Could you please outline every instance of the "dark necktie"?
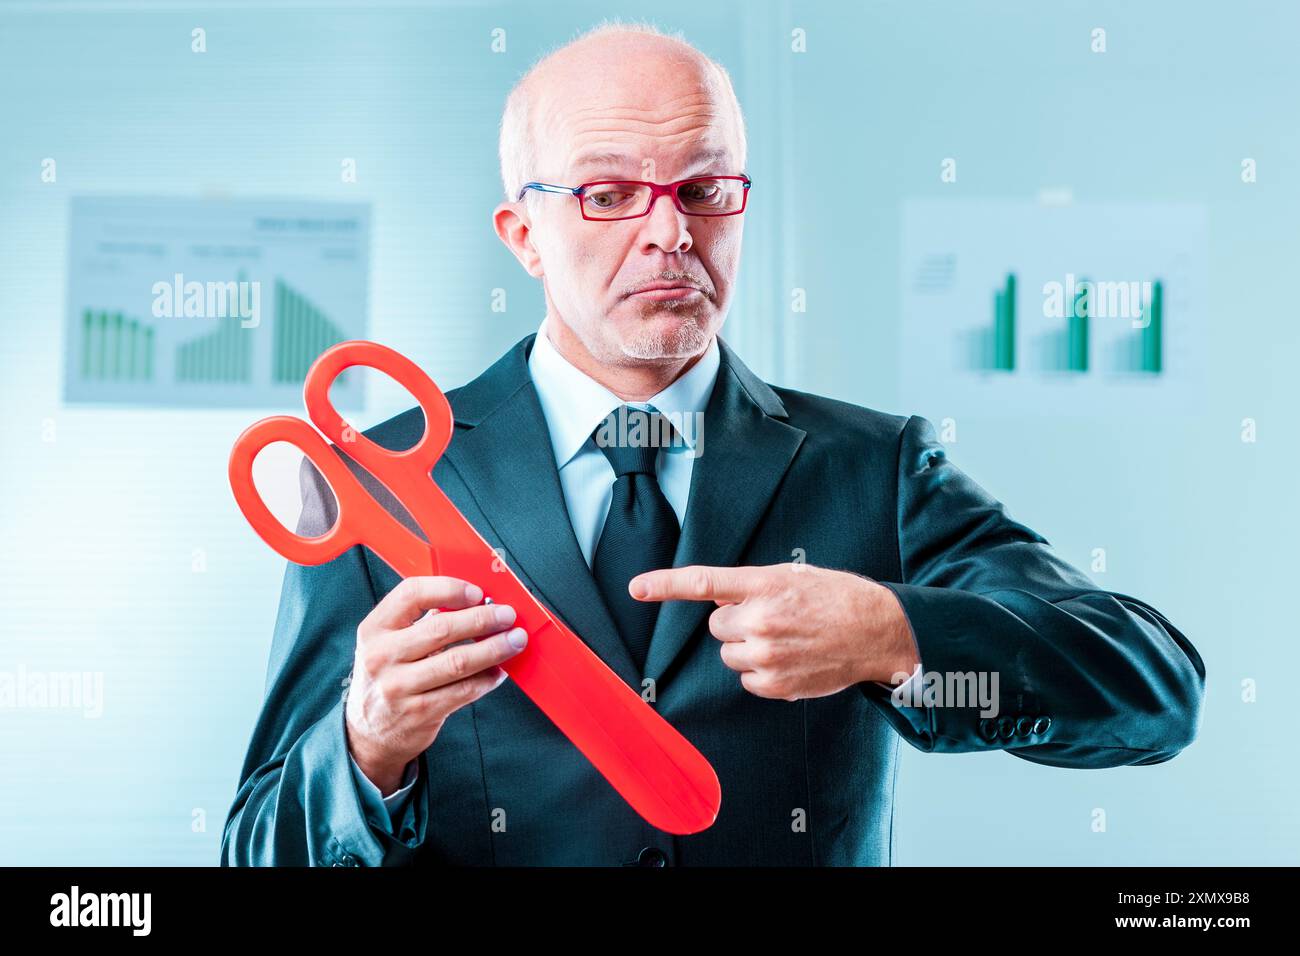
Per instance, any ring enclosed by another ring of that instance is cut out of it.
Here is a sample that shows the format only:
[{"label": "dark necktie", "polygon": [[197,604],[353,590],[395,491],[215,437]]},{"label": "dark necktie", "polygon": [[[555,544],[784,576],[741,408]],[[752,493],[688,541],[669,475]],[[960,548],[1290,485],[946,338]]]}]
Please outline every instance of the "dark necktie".
[{"label": "dark necktie", "polygon": [[672,567],[680,531],[677,517],[657,481],[655,465],[659,447],[668,442],[672,427],[660,414],[623,406],[610,414],[592,435],[616,474],[611,503],[592,561],[592,572],[621,636],[638,668],[643,671],[660,603],[638,601],[627,592],[631,578],[648,570]]}]

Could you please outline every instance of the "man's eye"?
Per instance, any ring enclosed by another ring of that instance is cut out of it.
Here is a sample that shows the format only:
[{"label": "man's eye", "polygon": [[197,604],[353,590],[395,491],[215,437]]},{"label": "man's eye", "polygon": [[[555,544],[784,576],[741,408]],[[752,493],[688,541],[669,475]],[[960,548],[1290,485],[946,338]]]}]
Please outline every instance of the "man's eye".
[{"label": "man's eye", "polygon": [[691,183],[682,187],[681,195],[684,200],[696,203],[707,203],[716,202],[721,191],[718,185],[714,183]]},{"label": "man's eye", "polygon": [[610,190],[588,193],[588,199],[592,204],[601,208],[608,208],[626,199],[628,194],[622,191]]}]

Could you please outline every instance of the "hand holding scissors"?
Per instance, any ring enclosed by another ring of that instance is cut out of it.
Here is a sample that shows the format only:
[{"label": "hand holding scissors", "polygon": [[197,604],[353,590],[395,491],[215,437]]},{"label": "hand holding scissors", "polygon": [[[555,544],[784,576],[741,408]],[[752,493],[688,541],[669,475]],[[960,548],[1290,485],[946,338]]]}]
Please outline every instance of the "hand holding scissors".
[{"label": "hand holding scissors", "polygon": [[[511,606],[529,641],[526,648],[500,665],[637,812],[656,829],[685,835],[708,828],[716,818],[721,796],[716,774],[706,759],[555,616],[540,604],[430,478],[433,467],[452,439],[451,407],[433,381],[409,359],[375,342],[343,342],[323,352],[308,373],[304,388],[307,413],[320,432],[303,420],[279,415],[254,423],[237,439],[230,458],[229,475],[234,497],[255,531],[282,556],[301,564],[322,564],[362,543],[404,577],[444,575],[475,583],[495,604]],[[251,465],[261,449],[279,440],[295,445],[322,473],[337,498],[337,520],[326,533],[309,539],[290,532],[272,515],[254,486]],[[424,413],[425,433],[413,447],[400,451],[385,449],[351,428],[333,407],[327,392],[339,373],[352,366],[371,367],[388,375],[414,395]],[[406,528],[367,492],[322,434],[387,488],[414,519],[428,543]]]}]

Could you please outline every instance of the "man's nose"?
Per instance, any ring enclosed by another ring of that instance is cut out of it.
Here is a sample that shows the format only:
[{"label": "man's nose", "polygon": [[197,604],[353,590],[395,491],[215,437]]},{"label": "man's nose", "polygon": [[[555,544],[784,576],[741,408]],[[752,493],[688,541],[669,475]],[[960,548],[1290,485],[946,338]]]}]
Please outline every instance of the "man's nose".
[{"label": "man's nose", "polygon": [[646,252],[653,248],[657,248],[668,254],[686,252],[691,248],[692,240],[689,230],[689,218],[678,210],[671,196],[661,195],[654,198],[649,212],[642,220],[641,235],[643,248]]}]

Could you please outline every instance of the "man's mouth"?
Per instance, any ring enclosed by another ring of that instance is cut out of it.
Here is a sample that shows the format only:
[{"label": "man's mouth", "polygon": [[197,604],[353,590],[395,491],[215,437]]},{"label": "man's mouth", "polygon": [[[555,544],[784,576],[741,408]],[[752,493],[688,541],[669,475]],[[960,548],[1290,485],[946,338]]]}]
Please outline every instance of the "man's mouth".
[{"label": "man's mouth", "polygon": [[668,301],[683,300],[703,294],[701,290],[695,286],[669,283],[656,283],[634,293],[633,296],[654,301]]}]

